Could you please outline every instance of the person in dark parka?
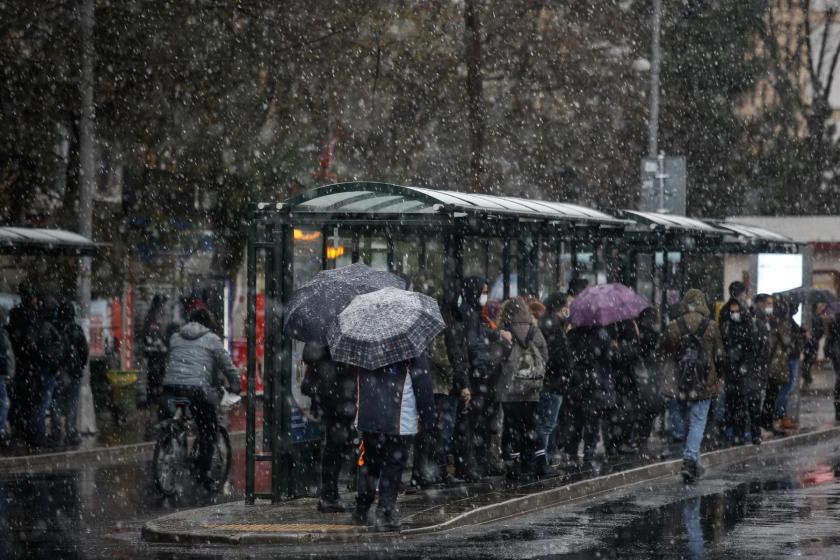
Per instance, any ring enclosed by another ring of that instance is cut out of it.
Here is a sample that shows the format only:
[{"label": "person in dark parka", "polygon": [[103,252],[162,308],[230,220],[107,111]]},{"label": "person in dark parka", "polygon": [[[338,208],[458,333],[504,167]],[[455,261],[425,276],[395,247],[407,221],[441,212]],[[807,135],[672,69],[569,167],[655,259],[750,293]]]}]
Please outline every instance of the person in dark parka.
[{"label": "person in dark parka", "polygon": [[578,446],[582,437],[584,443],[584,461],[591,461],[594,457],[604,418],[616,408],[615,386],[611,370],[613,353],[615,348],[615,343],[608,330],[603,327],[575,327],[567,334],[574,363],[574,372],[568,393],[569,404],[574,409],[573,434],[567,441],[566,454],[573,459],[578,457]]},{"label": "person in dark parka", "polygon": [[733,282],[728,289],[732,298],[721,308],[719,322],[724,354],[722,368],[725,392],[725,431],[727,439],[738,443],[749,437],[760,435],[758,426],[760,419],[754,406],[753,385],[757,365],[755,360],[757,349],[758,336],[753,312],[746,304],[747,289],[742,282]]},{"label": "person in dark parka", "polygon": [[21,302],[10,310],[7,330],[16,361],[16,374],[13,379],[11,392],[14,397],[11,403],[10,416],[12,431],[16,438],[25,439],[29,429],[29,422],[35,399],[35,381],[37,374],[37,330],[39,322],[38,301],[35,291],[29,283],[21,282],[18,291]]},{"label": "person in dark parka", "polygon": [[427,358],[422,355],[412,360],[391,364],[375,370],[358,369],[358,407],[356,424],[362,439],[357,490],[356,507],[353,518],[357,524],[367,524],[369,511],[378,492],[379,497],[373,529],[377,531],[399,531],[400,524],[396,503],[402,476],[413,437],[420,431],[430,431],[434,429],[434,399]]},{"label": "person in dark parka", "polygon": [[306,372],[302,386],[302,392],[313,400],[313,409],[320,422],[322,437],[321,462],[321,479],[318,508],[321,513],[336,513],[346,511],[339,501],[338,481],[342,466],[353,459],[353,437],[355,431],[353,427],[356,411],[356,388],[355,371],[352,367],[332,361],[328,346],[310,341],[305,346],[303,352],[303,362],[306,368]]},{"label": "person in dark parka", "polygon": [[[65,355],[60,372],[60,379],[55,398],[56,405],[52,410],[57,414],[53,421],[53,433],[54,443],[60,444],[63,435],[67,444],[75,446],[81,444],[81,438],[77,430],[77,423],[82,376],[88,361],[89,349],[88,342],[82,329],[76,322],[75,308],[72,302],[65,300],[60,304],[56,326],[65,341]],[[60,429],[62,418],[65,424],[63,434]]]},{"label": "person in dark parka", "polygon": [[28,436],[28,443],[30,447],[40,447],[46,445],[46,418],[52,403],[62,365],[66,357],[66,345],[63,337],[56,326],[58,322],[58,302],[53,296],[44,296],[39,298],[39,310],[36,334],[35,371],[34,381],[35,393],[35,400],[30,414]]},{"label": "person in dark parka", "polygon": [[422,487],[441,482],[451,483],[455,481],[448,472],[448,456],[451,449],[457,410],[459,401],[468,403],[469,397],[465,376],[467,372],[465,350],[462,330],[458,328],[459,322],[454,310],[446,301],[436,279],[422,273],[413,278],[411,282],[413,289],[437,300],[446,328],[430,343],[427,353],[432,381],[435,403],[435,428],[432,432],[422,433],[415,438],[412,484]]},{"label": "person in dark parka", "polygon": [[548,355],[544,388],[540,398],[537,416],[537,431],[540,441],[548,456],[553,453],[552,434],[557,426],[564,397],[568,389],[572,373],[572,357],[567,338],[569,306],[570,298],[564,294],[557,293],[550,296],[546,301],[546,311],[538,323],[547,345]]},{"label": "person in dark parka", "polygon": [[455,466],[459,475],[468,480],[476,480],[486,473],[491,463],[491,439],[494,419],[498,405],[494,398],[492,384],[504,352],[502,341],[509,345],[513,338],[510,332],[498,329],[494,322],[484,315],[482,311],[487,302],[488,286],[486,280],[480,277],[469,277],[464,280],[462,297],[463,301],[459,309],[463,324],[464,341],[467,352],[468,374],[465,378],[466,392],[470,397],[466,408],[467,424],[463,434],[460,454]]}]

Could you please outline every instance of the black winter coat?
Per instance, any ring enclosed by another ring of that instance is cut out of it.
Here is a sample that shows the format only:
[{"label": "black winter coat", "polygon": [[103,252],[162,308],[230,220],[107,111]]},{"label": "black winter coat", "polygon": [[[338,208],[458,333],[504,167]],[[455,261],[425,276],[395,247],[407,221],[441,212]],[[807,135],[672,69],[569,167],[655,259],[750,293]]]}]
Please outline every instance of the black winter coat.
[{"label": "black winter coat", "polygon": [[327,414],[348,417],[354,416],[356,412],[356,373],[352,367],[333,361],[327,346],[311,342],[304,345],[303,360],[308,369],[300,390],[313,400],[313,410],[319,415]]},{"label": "black winter coat", "polygon": [[465,346],[467,351],[469,371],[468,382],[472,392],[488,392],[504,354],[504,349],[500,343],[500,338],[498,332],[490,328],[481,316],[481,306],[479,300],[481,293],[481,289],[486,283],[482,278],[470,277],[464,280],[463,301],[459,310],[463,321]]},{"label": "black winter coat", "polygon": [[617,396],[612,372],[613,340],[608,331],[602,327],[576,327],[567,334],[573,359],[573,374],[567,398],[572,406],[585,411],[602,412],[614,409],[617,405]]},{"label": "black winter coat", "polygon": [[570,384],[573,372],[572,357],[566,330],[566,322],[559,319],[552,314],[545,313],[540,322],[540,329],[547,344],[549,357],[546,366],[546,373],[544,390],[561,395],[566,394]]},{"label": "black winter coat", "polygon": [[[721,373],[726,381],[739,383],[756,374],[756,356],[758,336],[753,315],[751,311],[740,303],[737,299],[732,298],[721,308],[719,323],[724,353]],[[733,320],[731,310],[734,306],[738,310],[741,316],[739,321]]]}]

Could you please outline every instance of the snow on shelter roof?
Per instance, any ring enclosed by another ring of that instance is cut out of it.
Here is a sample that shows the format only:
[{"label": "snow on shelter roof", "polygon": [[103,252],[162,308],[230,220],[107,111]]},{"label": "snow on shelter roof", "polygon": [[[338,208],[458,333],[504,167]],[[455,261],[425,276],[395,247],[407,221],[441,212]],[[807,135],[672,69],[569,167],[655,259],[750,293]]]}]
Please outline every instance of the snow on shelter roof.
[{"label": "snow on shelter roof", "polygon": [[736,234],[741,237],[753,241],[766,241],[780,243],[795,243],[791,238],[764,228],[755,226],[729,222],[718,222],[717,225]]},{"label": "snow on shelter roof", "polygon": [[713,225],[698,219],[679,215],[630,210],[624,211],[632,219],[636,220],[640,219],[644,222],[656,228],[673,229],[683,231],[691,231],[703,234],[718,235],[723,235],[728,233],[728,232]]},{"label": "snow on shelter roof", "polygon": [[294,212],[311,213],[398,214],[412,214],[435,213],[443,209],[488,215],[513,216],[546,220],[578,221],[608,225],[621,225],[628,222],[600,211],[572,204],[514,197],[431,189],[370,182],[351,182],[323,186],[312,189],[286,201],[285,205],[289,206]]},{"label": "snow on shelter roof", "polygon": [[94,242],[78,234],[63,230],[20,227],[0,227],[0,254],[24,254],[51,253],[56,254],[91,255],[96,253],[101,245]]}]

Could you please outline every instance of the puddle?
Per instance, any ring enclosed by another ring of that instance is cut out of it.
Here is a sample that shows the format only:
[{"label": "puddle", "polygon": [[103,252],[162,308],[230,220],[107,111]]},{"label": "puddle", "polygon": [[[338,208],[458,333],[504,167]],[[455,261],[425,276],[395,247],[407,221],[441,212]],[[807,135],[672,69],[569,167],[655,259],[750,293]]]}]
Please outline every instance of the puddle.
[{"label": "puddle", "polygon": [[[699,560],[725,558],[737,559],[800,556],[833,557],[829,551],[840,546],[837,524],[840,512],[840,466],[820,465],[796,472],[789,476],[762,482],[749,482],[720,493],[693,497],[634,516],[632,521],[615,529],[611,538],[604,538],[605,546],[577,553],[544,556],[556,560],[632,558],[682,559]],[[635,511],[633,504],[624,499],[593,506],[585,512],[596,518],[604,516],[622,516]],[[528,533],[518,532],[516,539],[528,539]]]}]

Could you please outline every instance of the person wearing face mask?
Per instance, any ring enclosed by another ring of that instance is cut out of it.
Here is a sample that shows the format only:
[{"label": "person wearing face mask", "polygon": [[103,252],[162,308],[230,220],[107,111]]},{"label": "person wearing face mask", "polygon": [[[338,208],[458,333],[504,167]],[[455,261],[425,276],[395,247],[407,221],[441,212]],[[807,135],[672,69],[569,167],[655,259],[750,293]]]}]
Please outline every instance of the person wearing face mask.
[{"label": "person wearing face mask", "polygon": [[546,341],[548,350],[544,388],[540,396],[537,414],[537,432],[539,440],[546,452],[548,459],[552,457],[555,447],[552,443],[552,435],[557,426],[564,395],[567,390],[571,376],[571,353],[567,338],[569,306],[573,298],[560,293],[554,293],[545,301],[545,312],[539,321],[539,327]]},{"label": "person wearing face mask", "polygon": [[725,435],[728,442],[739,444],[748,440],[758,444],[760,437],[758,418],[750,415],[750,395],[753,391],[752,382],[755,372],[755,359],[757,335],[752,313],[748,305],[746,286],[741,282],[735,281],[729,287],[730,299],[721,309],[719,323],[724,352],[723,373],[725,388]]},{"label": "person wearing face mask", "polygon": [[459,430],[459,451],[456,460],[456,475],[469,481],[477,480],[489,473],[488,468],[491,464],[491,443],[494,421],[498,406],[494,398],[492,385],[496,371],[513,339],[509,331],[499,329],[493,320],[483,312],[488,302],[489,287],[485,279],[480,277],[468,277],[463,280],[462,301],[459,310],[463,325],[464,344],[466,348],[468,372],[461,393],[468,396],[464,405],[465,420]]}]

